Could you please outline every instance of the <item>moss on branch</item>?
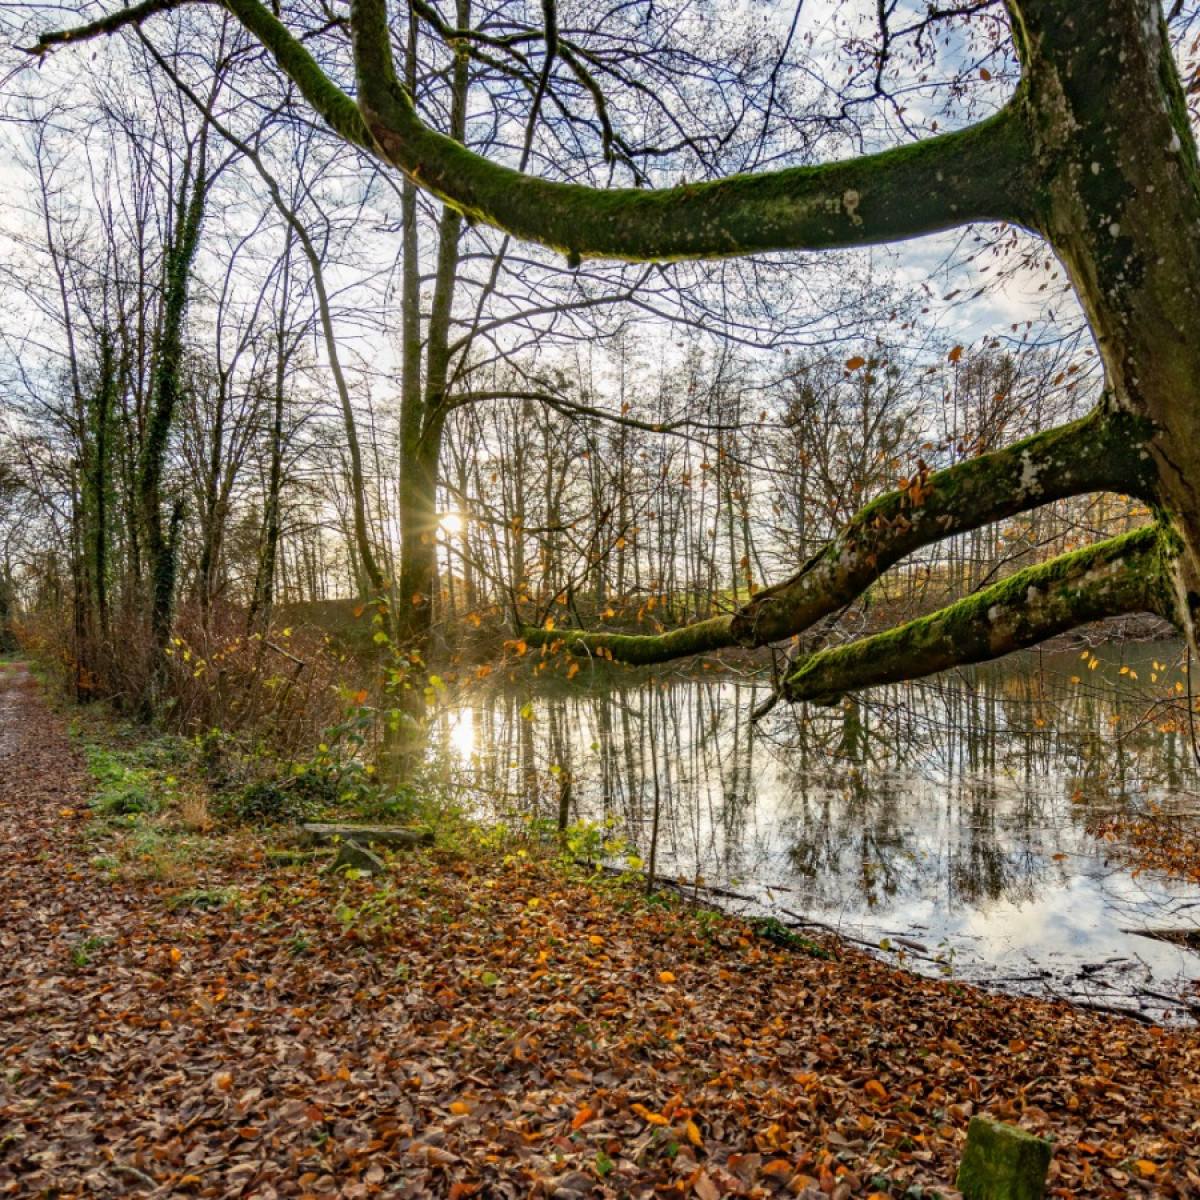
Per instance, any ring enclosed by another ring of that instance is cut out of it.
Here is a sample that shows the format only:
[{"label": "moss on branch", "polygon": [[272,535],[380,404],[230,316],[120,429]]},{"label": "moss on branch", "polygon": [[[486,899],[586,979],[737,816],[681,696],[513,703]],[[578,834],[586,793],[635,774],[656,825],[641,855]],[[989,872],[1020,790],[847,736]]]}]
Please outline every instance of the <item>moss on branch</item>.
[{"label": "moss on branch", "polygon": [[[662,189],[607,189],[553,182],[496,164],[425,124],[394,72],[386,0],[354,0],[350,8],[359,102],[338,87],[299,40],[261,0],[218,0],[263,45],[320,116],[343,138],[382,157],[465,216],[563,251],[572,262],[583,256],[652,260],[740,255],[758,251],[863,245],[909,238],[979,220],[1008,220],[1031,225],[1038,207],[1025,126],[1018,103],[970,128],[842,162],[732,177]],[[154,14],[204,0],[147,0],[89,23],[43,35],[30,50],[40,55],[53,46],[110,33]]]},{"label": "moss on branch", "polygon": [[951,536],[987,525],[1066,497],[1108,490],[1152,498],[1156,481],[1154,464],[1145,445],[1153,431],[1150,423],[1101,405],[1086,417],[937,472],[918,471],[905,487],[889,492],[862,509],[835,538],[814,554],[795,576],[758,594],[734,618],[731,632],[740,645],[758,646],[795,635],[856,599],[890,567],[911,553]]},{"label": "moss on branch", "polygon": [[633,665],[649,665],[710,652],[735,645],[729,629],[731,617],[724,615],[657,635],[632,635],[604,632],[589,632],[574,630],[548,630],[535,627],[524,627],[520,634],[530,645],[551,645],[559,642],[572,654],[583,657],[598,657]]},{"label": "moss on branch", "polygon": [[1172,539],[1163,537],[1159,526],[1151,525],[1022,571],[989,588],[929,616],[843,646],[829,648],[809,657],[785,680],[784,693],[790,699],[829,702],[850,691],[929,675],[954,667],[993,659],[1028,647],[1083,624],[1126,613],[1149,611],[1174,619],[1166,562],[1176,550]]},{"label": "moss on branch", "polygon": [[[417,183],[469,218],[563,251],[571,262],[585,256],[655,261],[740,255],[761,251],[865,245],[909,238],[981,220],[1007,220],[1032,226],[1038,213],[1038,191],[1021,103],[1015,101],[997,115],[964,130],[840,162],[731,177],[661,189],[605,189],[550,181],[494,163],[426,125],[394,72],[386,0],[352,0],[351,17],[358,95],[357,103],[332,81],[301,42],[261,0],[218,0],[265,47],[321,117],[341,136],[405,171]],[[147,0],[85,26],[44,35],[32,51],[42,53],[51,45],[103,34],[192,0]]]}]

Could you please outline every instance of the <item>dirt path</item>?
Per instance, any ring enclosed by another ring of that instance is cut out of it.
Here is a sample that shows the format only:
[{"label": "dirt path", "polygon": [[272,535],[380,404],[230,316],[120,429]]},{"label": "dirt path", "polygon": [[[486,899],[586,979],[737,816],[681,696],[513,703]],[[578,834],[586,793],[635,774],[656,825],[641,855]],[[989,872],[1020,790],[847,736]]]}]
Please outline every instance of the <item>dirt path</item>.
[{"label": "dirt path", "polygon": [[704,917],[563,879],[516,856],[490,864],[439,853],[398,859],[386,884],[320,879],[308,867],[269,871],[252,856],[222,868],[225,904],[213,910],[171,908],[169,887],[115,885],[90,863],[85,773],[26,672],[0,666],[0,1194],[135,1196],[643,1196],[904,1195],[910,1185],[949,1190],[970,1113],[986,1111],[1056,1137],[1054,1181],[1058,1196],[1200,1196],[1200,1037],[910,977],[852,953],[835,962],[772,947],[733,920]]}]

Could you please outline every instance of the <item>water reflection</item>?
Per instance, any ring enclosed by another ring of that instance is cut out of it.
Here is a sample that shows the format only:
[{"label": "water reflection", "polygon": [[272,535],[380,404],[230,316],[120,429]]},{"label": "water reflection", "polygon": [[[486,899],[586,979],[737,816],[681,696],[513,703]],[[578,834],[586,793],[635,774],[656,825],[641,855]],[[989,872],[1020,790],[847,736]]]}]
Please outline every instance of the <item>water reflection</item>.
[{"label": "water reflection", "polygon": [[885,689],[832,709],[778,710],[756,728],[748,716],[763,693],[754,682],[730,678],[656,678],[598,668],[591,680],[531,693],[531,684],[476,691],[443,717],[442,738],[466,783],[498,819],[611,822],[632,851],[663,873],[736,891],[746,911],[822,922],[874,944],[900,936],[914,966],[985,980],[1006,976],[1011,985],[1099,999],[1177,993],[1182,981],[1200,976],[1200,957],[1128,930],[1198,924],[1200,889],[1121,870],[1086,830],[1087,819],[1120,808],[1190,803],[1199,785],[1186,734],[1176,729],[1171,703],[1184,688],[1176,647],[1152,642],[1093,652],[1030,655],[949,677]]}]

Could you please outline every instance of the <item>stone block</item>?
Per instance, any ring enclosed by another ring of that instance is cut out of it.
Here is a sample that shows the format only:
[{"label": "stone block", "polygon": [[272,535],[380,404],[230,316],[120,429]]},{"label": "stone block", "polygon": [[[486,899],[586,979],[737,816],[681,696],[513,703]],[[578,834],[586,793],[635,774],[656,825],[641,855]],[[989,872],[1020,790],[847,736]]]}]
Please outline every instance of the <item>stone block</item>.
[{"label": "stone block", "polygon": [[965,1150],[955,1184],[966,1200],[1043,1200],[1051,1154],[1049,1142],[1024,1130],[986,1117],[976,1116],[970,1122]]}]

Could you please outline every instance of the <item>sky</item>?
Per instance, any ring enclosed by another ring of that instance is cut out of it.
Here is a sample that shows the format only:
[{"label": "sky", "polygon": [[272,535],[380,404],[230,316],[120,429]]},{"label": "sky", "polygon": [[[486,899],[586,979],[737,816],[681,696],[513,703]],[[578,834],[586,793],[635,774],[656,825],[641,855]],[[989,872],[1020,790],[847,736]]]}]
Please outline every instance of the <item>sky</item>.
[{"label": "sky", "polygon": [[[1019,265],[1022,257],[1033,257],[1033,238],[1016,236],[1016,247],[998,255],[986,242],[1000,242],[995,230],[978,230],[986,244],[974,245],[975,231],[957,231],[845,256],[880,279],[922,295],[912,336],[914,345],[935,354],[957,344],[972,346],[998,337],[1005,346],[1029,337],[1051,338],[1078,328],[1083,318],[1057,264],[1038,253],[1036,270]],[[970,72],[969,85],[955,105],[972,121],[996,109],[1011,91],[1013,63],[981,34],[975,43],[963,36],[952,36],[932,63],[908,62],[901,44],[895,56],[896,72],[886,81],[899,98],[897,106],[880,102],[863,106],[861,149],[871,151],[901,138],[951,127],[955,117],[948,117],[933,81],[953,71]],[[836,4],[797,0],[799,6],[738,0],[731,20],[760,21],[778,36],[786,38],[795,20],[792,44],[813,65],[810,81],[816,103],[829,84],[854,75],[854,90],[865,95],[871,81],[844,46],[856,38],[865,41],[875,35],[876,7],[873,0]],[[51,96],[67,97],[85,48],[58,51],[32,76],[28,71],[10,83]],[[386,365],[395,349],[374,325],[361,326],[344,311],[340,327],[348,348],[377,367]],[[363,237],[360,249],[368,274],[394,257],[397,234],[373,228]],[[363,304],[370,291],[353,284],[361,266],[334,273],[335,286],[351,287],[345,304]],[[924,5],[904,0],[893,13],[893,27],[902,27],[924,12]],[[674,332],[645,314],[639,320],[641,332],[674,341]],[[29,223],[16,206],[8,208],[2,220],[11,231]],[[12,155],[5,155],[0,181],[19,187]],[[90,53],[92,61],[104,62],[110,49],[100,43]],[[61,9],[45,9],[48,24],[64,23]],[[167,30],[174,14],[156,19],[155,31]],[[21,111],[10,99],[5,106],[9,121]],[[8,125],[1,136],[20,138],[21,128]],[[21,298],[8,296],[6,308],[20,310]],[[854,150],[843,142],[836,155]],[[797,277],[809,270],[800,259]],[[388,216],[377,212],[376,227]]]}]

